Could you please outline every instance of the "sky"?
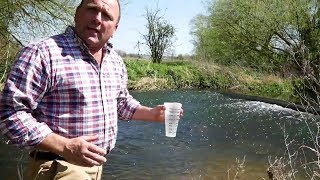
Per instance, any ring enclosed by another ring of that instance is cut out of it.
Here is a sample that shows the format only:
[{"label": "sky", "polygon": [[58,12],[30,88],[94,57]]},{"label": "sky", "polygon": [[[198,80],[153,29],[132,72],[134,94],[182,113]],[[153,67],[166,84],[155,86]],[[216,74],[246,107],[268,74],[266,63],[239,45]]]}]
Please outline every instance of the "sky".
[{"label": "sky", "polygon": [[[121,50],[127,53],[142,54],[148,54],[146,46],[140,46],[140,52],[137,45],[139,41],[141,44],[143,40],[142,35],[146,33],[146,25],[147,21],[144,16],[147,8],[153,11],[157,9],[160,9],[159,15],[161,16],[176,29],[174,47],[173,46],[174,55],[192,55],[194,48],[192,42],[192,37],[190,34],[192,26],[190,21],[199,14],[205,14],[206,10],[204,5],[207,0],[120,0],[121,4],[121,19],[118,28],[110,42],[113,43],[116,50]],[[52,35],[57,34],[57,32],[49,31],[44,34],[46,35],[37,34],[35,37],[28,34],[22,23],[21,28],[12,27],[12,31],[21,38],[21,42],[25,45],[33,41],[37,41]],[[60,33],[64,31],[65,27],[64,25],[58,32]],[[78,5],[81,0],[76,0]]]},{"label": "sky", "polygon": [[[147,21],[144,16],[146,13],[146,8],[153,10],[158,9],[160,10],[159,15],[162,15],[164,18],[166,20],[175,27],[176,31],[176,40],[174,46],[174,51],[176,56],[180,54],[185,55],[191,55],[193,52],[192,36],[190,35],[191,27],[191,20],[199,14],[205,14],[205,9],[204,4],[202,0],[125,0],[121,8],[122,10],[121,19],[118,28],[113,37],[110,41],[114,44],[115,49],[121,50],[127,53],[138,53],[139,49],[137,45],[138,41],[142,41],[142,34],[146,32],[145,26]],[[146,54],[146,49],[141,47],[140,48],[140,53]]]}]

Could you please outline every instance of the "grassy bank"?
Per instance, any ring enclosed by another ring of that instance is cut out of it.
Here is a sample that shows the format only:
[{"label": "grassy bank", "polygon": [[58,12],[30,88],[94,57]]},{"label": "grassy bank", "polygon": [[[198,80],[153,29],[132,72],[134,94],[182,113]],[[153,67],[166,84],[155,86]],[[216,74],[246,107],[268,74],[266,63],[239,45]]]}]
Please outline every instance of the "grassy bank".
[{"label": "grassy bank", "polygon": [[246,69],[238,67],[230,67],[218,66],[212,63],[193,61],[165,61],[158,65],[146,60],[140,60],[126,59],[125,62],[127,66],[129,78],[129,88],[135,90],[166,89],[197,88],[204,89],[211,89],[219,91],[224,91],[244,94],[249,95],[254,95],[276,99],[284,100],[288,100],[292,99],[291,94],[293,93],[293,89],[289,80],[283,79],[274,75],[264,74],[256,72],[250,69]]}]

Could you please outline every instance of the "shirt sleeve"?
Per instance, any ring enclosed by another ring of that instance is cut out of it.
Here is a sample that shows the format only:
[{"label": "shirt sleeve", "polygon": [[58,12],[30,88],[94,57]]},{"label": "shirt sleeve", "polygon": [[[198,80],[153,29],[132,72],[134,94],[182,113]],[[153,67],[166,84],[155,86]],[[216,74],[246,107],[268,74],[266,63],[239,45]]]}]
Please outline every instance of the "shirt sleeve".
[{"label": "shirt sleeve", "polygon": [[19,53],[13,66],[9,74],[3,90],[0,96],[0,129],[3,135],[7,138],[9,143],[19,147],[23,147],[29,149],[39,144],[48,134],[52,133],[52,131],[45,123],[37,121],[33,115],[36,111],[38,106],[48,87],[49,81],[48,65],[46,61],[38,47],[34,45],[27,46]]},{"label": "shirt sleeve", "polygon": [[121,87],[122,87],[119,95],[117,103],[118,107],[118,118],[122,120],[131,120],[133,115],[135,112],[138,106],[140,106],[140,102],[133,98],[129,93],[127,86],[128,82],[128,78],[127,71],[126,67],[124,63],[122,63],[122,82]]}]

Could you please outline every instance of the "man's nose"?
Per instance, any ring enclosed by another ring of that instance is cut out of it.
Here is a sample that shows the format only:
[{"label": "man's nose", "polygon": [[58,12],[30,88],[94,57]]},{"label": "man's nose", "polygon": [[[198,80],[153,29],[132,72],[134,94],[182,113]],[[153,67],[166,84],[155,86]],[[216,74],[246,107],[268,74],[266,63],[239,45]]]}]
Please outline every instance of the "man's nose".
[{"label": "man's nose", "polygon": [[97,12],[94,17],[94,21],[95,23],[100,24],[102,19],[101,20],[102,17],[101,12]]}]

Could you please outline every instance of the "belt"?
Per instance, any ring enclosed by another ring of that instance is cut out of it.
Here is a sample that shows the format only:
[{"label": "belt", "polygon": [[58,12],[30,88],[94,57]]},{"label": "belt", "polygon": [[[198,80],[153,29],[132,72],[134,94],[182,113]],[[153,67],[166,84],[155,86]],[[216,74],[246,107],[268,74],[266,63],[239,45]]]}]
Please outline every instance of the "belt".
[{"label": "belt", "polygon": [[36,151],[31,151],[29,155],[31,155],[29,156],[35,160],[50,160],[48,161],[55,160],[64,160],[64,161],[66,160],[62,157],[54,153],[50,152],[37,151],[35,150]]}]

